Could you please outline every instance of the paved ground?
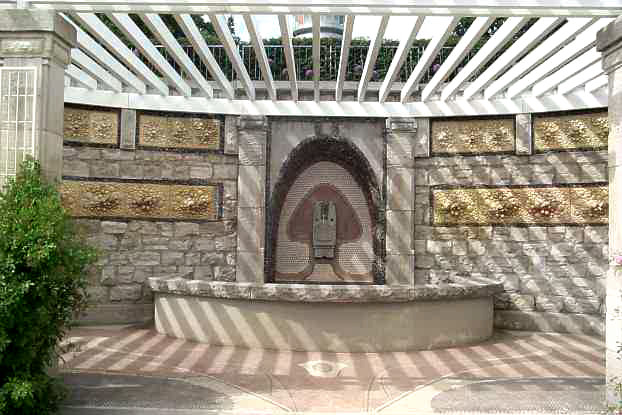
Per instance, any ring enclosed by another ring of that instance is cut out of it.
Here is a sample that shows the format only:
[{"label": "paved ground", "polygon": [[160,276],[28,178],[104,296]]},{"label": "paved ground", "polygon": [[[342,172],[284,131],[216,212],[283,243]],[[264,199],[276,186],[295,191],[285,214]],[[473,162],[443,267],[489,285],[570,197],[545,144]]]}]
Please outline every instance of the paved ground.
[{"label": "paved ground", "polygon": [[124,327],[86,328],[72,330],[65,343],[66,350],[59,374],[71,391],[61,413],[68,415],[81,414],[165,414],[186,415],[223,413],[240,414],[270,414],[286,412],[407,414],[452,413],[571,413],[592,414],[604,411],[604,345],[600,339],[585,336],[504,331],[496,333],[490,341],[474,346],[428,351],[389,353],[329,353],[285,352],[209,346],[163,336],[150,329]]}]

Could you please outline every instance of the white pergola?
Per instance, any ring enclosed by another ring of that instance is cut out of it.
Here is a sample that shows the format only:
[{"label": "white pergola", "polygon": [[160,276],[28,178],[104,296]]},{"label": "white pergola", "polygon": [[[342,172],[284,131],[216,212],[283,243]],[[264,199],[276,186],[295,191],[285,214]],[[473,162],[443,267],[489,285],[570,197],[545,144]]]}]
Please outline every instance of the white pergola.
[{"label": "white pergola", "polygon": [[[622,13],[622,0],[376,0],[240,0],[236,1],[194,0],[141,1],[137,0],[0,0],[0,9],[27,8],[56,10],[77,29],[78,47],[71,51],[72,64],[66,69],[65,102],[138,109],[233,114],[379,117],[398,116],[446,116],[503,114],[581,109],[608,106],[607,79],[600,65],[601,56],[595,49],[596,33]],[[320,18],[322,14],[345,15],[345,22],[336,81],[320,80]],[[359,81],[347,81],[345,72],[350,54],[353,28],[357,15],[380,15],[379,31],[371,40]],[[297,80],[296,61],[288,15],[312,16],[312,80]],[[261,14],[277,15],[288,81],[276,81],[254,16]],[[412,16],[383,80],[373,81],[373,74],[385,31],[394,16]],[[226,23],[225,15],[238,14],[243,16],[261,75],[261,80],[252,80]],[[406,81],[399,83],[399,75],[424,20],[432,16],[450,16],[430,40]],[[192,15],[203,15],[211,21],[236,76],[234,82],[226,76],[192,19]],[[422,82],[461,17],[474,16],[475,20],[426,83]],[[166,14],[172,15],[210,76],[199,69],[162,18]],[[507,19],[481,46],[482,37],[497,18]],[[102,12],[135,48],[130,47],[103,22]],[[137,15],[157,40],[157,45],[145,34],[130,15]],[[166,47],[167,60],[159,50]]]}]

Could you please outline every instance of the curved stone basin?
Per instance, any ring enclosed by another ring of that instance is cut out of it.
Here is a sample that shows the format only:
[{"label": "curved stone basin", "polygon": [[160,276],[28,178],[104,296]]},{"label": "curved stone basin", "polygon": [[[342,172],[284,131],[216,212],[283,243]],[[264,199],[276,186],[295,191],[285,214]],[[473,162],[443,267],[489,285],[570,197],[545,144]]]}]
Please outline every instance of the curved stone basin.
[{"label": "curved stone basin", "polygon": [[459,280],[449,284],[404,286],[363,285],[256,284],[201,281],[197,280],[150,278],[149,283],[155,294],[155,324],[158,332],[176,337],[219,345],[286,350],[348,352],[372,352],[426,349],[455,346],[483,341],[491,336],[493,328],[493,295],[504,290],[501,282],[482,279],[475,281]]}]

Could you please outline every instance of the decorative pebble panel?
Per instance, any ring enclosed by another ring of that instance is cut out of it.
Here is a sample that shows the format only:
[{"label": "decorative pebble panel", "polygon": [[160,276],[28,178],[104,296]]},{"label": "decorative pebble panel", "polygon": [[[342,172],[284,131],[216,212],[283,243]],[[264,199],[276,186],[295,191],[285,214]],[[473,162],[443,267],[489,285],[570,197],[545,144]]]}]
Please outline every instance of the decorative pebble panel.
[{"label": "decorative pebble panel", "polygon": [[64,107],[64,140],[74,142],[97,144],[102,144],[117,145],[119,140],[118,133],[119,135],[119,113],[115,111],[96,110],[70,107]]},{"label": "decorative pebble panel", "polygon": [[431,149],[433,154],[449,154],[492,153],[509,152],[514,151],[515,141],[514,120],[510,118],[497,118],[493,119],[482,119],[468,120],[464,119],[448,120],[432,120],[431,127]]},{"label": "decorative pebble panel", "polygon": [[219,190],[217,185],[196,185],[162,184],[115,182],[103,182],[66,180],[62,182],[61,190],[63,205],[70,215],[77,217],[87,217],[148,218],[190,220],[211,220],[218,219],[218,200]]},{"label": "decorative pebble panel", "polygon": [[581,149],[603,149],[607,147],[608,135],[608,115],[607,111],[594,113],[567,115],[545,116],[539,116],[534,118],[534,138],[536,151]]},{"label": "decorative pebble panel", "polygon": [[219,150],[221,147],[221,120],[213,118],[202,118],[180,117],[140,114],[138,120],[138,128],[139,132],[138,141],[138,146],[164,148],[175,148],[201,150]]},{"label": "decorative pebble panel", "polygon": [[552,187],[541,188],[517,187],[433,189],[432,194],[434,213],[433,224],[438,225],[480,224],[484,225],[499,224],[608,224],[608,186],[603,184],[594,186]]}]

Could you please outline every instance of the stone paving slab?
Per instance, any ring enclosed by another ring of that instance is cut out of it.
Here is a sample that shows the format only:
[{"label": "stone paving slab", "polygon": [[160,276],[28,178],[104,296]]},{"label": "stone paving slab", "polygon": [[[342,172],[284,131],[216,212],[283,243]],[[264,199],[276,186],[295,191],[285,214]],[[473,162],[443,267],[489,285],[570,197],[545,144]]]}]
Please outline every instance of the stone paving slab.
[{"label": "stone paving slab", "polygon": [[211,346],[163,336],[149,328],[81,327],[72,331],[64,342],[65,351],[60,373],[71,392],[61,413],[66,415],[83,414],[176,414],[249,414],[290,412],[304,414],[348,413],[405,414],[448,414],[459,413],[563,414],[570,413],[591,414],[604,412],[604,346],[601,339],[582,335],[499,331],[488,342],[464,347],[423,351],[387,353],[337,353],[274,351]]}]

